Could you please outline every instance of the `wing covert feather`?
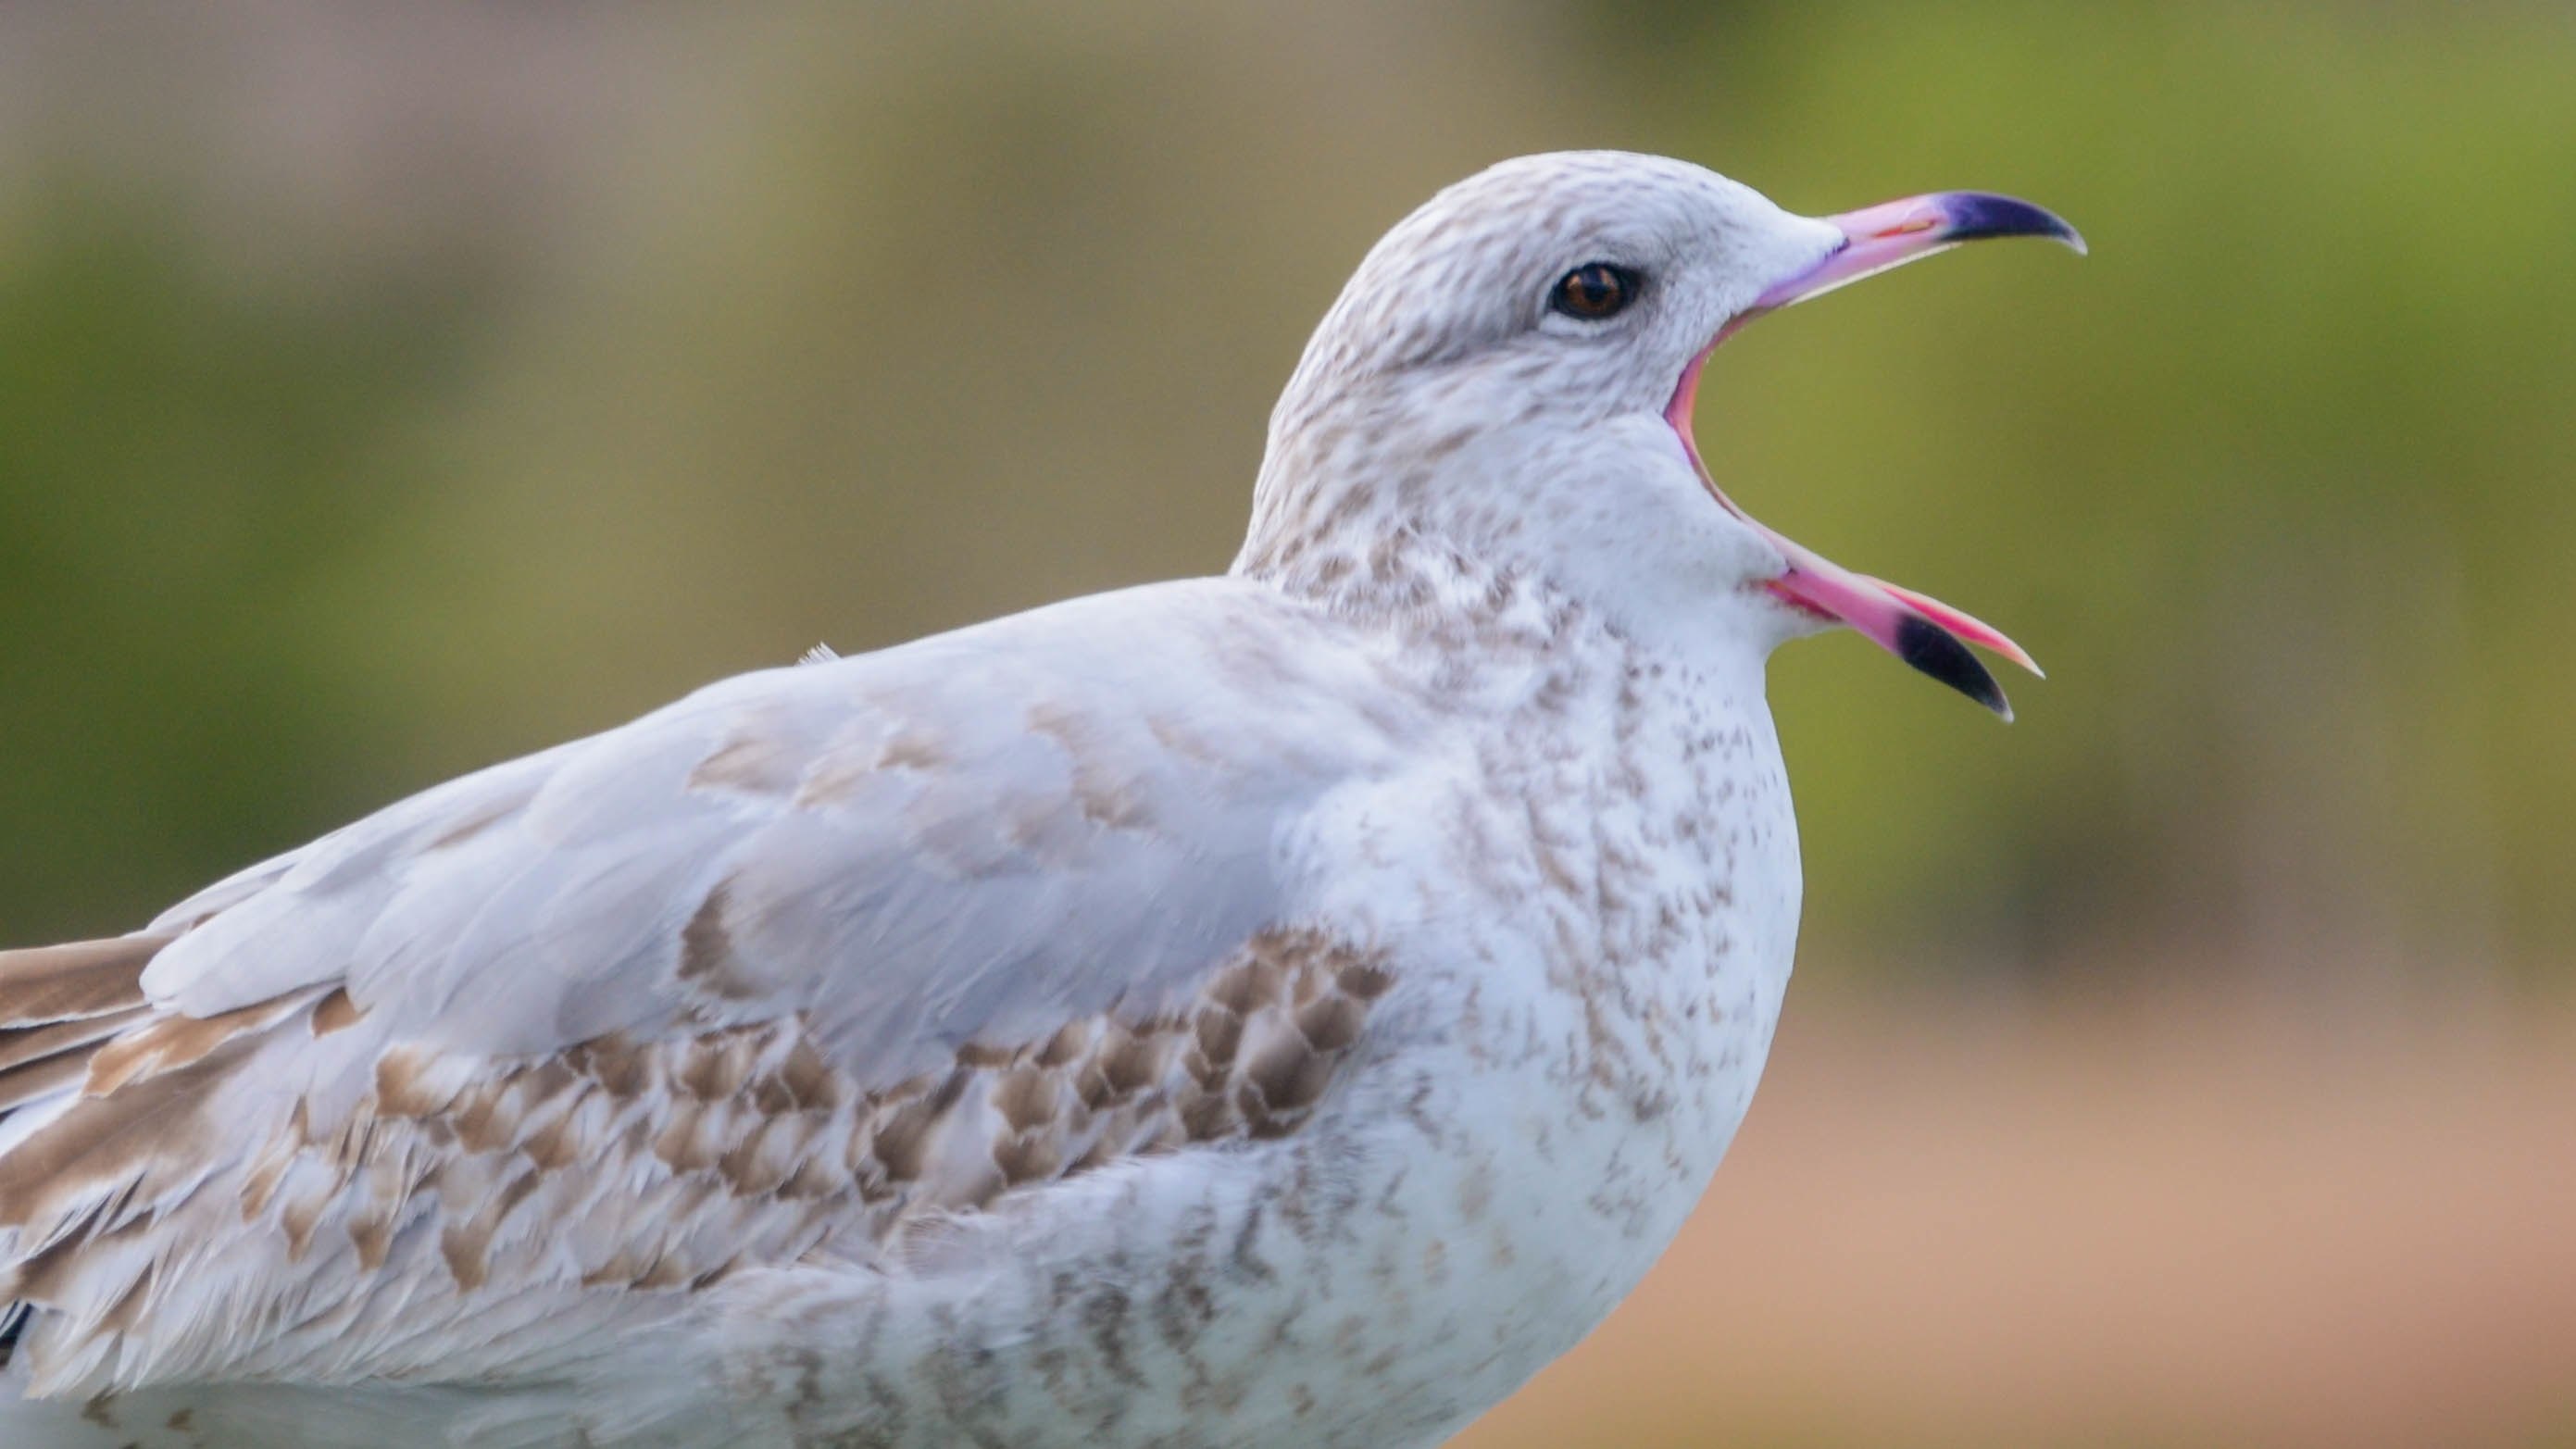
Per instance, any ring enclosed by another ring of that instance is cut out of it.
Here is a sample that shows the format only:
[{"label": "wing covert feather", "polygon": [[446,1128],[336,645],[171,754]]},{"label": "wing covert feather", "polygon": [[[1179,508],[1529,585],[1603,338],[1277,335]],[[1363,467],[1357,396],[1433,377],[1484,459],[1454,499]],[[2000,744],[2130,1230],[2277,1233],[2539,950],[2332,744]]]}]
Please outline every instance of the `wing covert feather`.
[{"label": "wing covert feather", "polygon": [[804,1013],[845,1064],[868,1079],[895,1080],[946,1060],[965,1041],[1042,1035],[1069,1016],[1169,994],[1279,914],[1273,847],[1281,822],[1332,785],[1385,759],[1404,721],[1363,659],[1328,647],[1329,626],[1225,580],[1100,595],[880,653],[738,676],[609,732],[450,782],[238,877],[165,915],[164,931],[210,915],[151,962],[143,988],[157,1004],[199,1017],[334,984],[392,1040],[490,1055],[537,1054],[614,1032],[650,1036]]}]

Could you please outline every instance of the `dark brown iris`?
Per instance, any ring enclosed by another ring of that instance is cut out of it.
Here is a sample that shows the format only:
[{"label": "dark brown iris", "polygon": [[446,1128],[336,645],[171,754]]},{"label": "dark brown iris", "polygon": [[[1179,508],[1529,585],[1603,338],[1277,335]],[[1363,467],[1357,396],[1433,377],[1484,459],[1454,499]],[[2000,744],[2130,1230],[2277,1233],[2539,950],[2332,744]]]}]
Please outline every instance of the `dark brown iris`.
[{"label": "dark brown iris", "polygon": [[1637,289],[1634,274],[1605,263],[1591,263],[1569,272],[1557,283],[1551,298],[1551,307],[1562,314],[1583,320],[1600,320],[1615,315],[1633,301]]}]

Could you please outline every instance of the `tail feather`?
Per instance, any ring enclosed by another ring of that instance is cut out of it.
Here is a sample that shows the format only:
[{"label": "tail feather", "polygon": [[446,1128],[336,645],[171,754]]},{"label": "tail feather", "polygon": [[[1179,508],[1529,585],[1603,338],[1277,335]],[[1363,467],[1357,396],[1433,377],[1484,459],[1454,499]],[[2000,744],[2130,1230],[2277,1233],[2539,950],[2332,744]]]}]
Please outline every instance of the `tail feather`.
[{"label": "tail feather", "polygon": [[91,1053],[105,1041],[149,1013],[140,978],[149,961],[173,938],[167,935],[136,935],[102,940],[0,952],[0,1116],[77,1083]]},{"label": "tail feather", "polygon": [[121,1011],[36,1026],[0,1028],[0,1078],[19,1068],[102,1042],[150,1013],[148,1007],[138,1006]]},{"label": "tail feather", "polygon": [[[0,952],[0,1130],[19,1125],[8,1120],[22,1107],[68,1092],[83,1080],[91,1055],[100,1045],[151,1014],[140,983],[146,965],[173,936],[150,934]],[[8,1367],[32,1310],[28,1303],[0,1304],[0,1370]]]},{"label": "tail feather", "polygon": [[23,1028],[93,1018],[144,1006],[141,977],[147,964],[173,937],[166,935],[136,935],[28,949],[0,951],[0,1027]]}]

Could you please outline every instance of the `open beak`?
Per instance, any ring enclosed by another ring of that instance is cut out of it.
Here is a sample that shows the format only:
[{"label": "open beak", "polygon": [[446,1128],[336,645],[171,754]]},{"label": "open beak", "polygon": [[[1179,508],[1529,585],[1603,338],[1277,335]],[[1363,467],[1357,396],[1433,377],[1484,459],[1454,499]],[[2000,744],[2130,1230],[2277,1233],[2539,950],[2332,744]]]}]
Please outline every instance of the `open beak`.
[{"label": "open beak", "polygon": [[1842,232],[1843,241],[1826,259],[1770,287],[1686,368],[1665,413],[1717,502],[1766,536],[1787,560],[1787,570],[1764,586],[1782,602],[1820,620],[1847,624],[1915,668],[1960,691],[2009,721],[2012,709],[1998,684],[1966,644],[1978,644],[2039,675],[2035,661],[2008,637],[1973,617],[1921,594],[1840,567],[1758,523],[1728,498],[1709,475],[1692,434],[1692,410],[1701,370],[1714,348],[1750,319],[1970,240],[2011,235],[2054,238],[2081,254],[2085,244],[2071,226],[2043,208],[2010,197],[1978,192],[1947,192],[1893,201],[1825,219]]}]

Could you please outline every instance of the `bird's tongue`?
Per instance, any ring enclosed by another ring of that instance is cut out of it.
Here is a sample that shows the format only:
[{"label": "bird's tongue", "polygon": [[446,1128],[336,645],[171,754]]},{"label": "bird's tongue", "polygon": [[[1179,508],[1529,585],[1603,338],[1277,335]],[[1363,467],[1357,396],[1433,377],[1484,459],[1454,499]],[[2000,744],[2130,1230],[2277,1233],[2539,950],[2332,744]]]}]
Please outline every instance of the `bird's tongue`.
[{"label": "bird's tongue", "polygon": [[[1701,371],[1715,343],[1688,366],[1665,413],[1706,487],[1719,504],[1774,543],[1789,564],[1785,572],[1764,585],[1774,596],[1815,617],[1846,624],[1920,671],[1952,687],[2009,720],[2011,706],[1991,674],[1962,641],[1978,643],[2038,675],[2041,671],[2029,655],[2004,634],[1970,615],[1917,592],[1844,569],[1753,519],[1718,487],[1702,459],[1693,434],[1692,411]],[[1735,329],[1732,323],[1718,342]]]}]

